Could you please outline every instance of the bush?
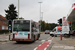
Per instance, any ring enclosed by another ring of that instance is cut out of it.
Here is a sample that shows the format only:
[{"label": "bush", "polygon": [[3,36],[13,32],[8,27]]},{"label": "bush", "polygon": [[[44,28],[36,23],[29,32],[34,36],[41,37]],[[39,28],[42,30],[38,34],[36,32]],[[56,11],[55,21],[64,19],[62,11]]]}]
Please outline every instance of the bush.
[{"label": "bush", "polygon": [[10,32],[7,30],[0,30],[0,34],[6,33]]}]

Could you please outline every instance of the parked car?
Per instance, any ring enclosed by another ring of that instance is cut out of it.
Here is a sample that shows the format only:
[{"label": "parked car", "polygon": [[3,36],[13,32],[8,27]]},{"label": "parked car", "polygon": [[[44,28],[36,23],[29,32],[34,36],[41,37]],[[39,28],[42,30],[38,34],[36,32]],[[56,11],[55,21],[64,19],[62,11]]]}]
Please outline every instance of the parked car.
[{"label": "parked car", "polygon": [[49,31],[52,32],[52,30]]},{"label": "parked car", "polygon": [[50,34],[50,30],[45,30],[45,34]]}]

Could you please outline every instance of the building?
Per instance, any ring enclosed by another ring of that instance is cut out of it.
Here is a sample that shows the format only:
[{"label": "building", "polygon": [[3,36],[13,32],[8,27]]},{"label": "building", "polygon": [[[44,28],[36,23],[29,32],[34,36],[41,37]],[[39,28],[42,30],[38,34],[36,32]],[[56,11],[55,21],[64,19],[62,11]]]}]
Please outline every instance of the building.
[{"label": "building", "polygon": [[7,25],[8,20],[4,17],[1,15],[0,16],[0,30],[8,30],[8,23]]}]

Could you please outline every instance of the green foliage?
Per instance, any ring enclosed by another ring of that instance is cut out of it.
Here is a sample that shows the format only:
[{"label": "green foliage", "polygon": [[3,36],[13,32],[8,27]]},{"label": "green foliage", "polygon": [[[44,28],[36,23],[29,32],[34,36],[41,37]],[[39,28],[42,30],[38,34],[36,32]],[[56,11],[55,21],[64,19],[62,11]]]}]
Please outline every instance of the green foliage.
[{"label": "green foliage", "polygon": [[46,23],[45,21],[39,21],[39,24],[41,22],[41,31],[50,30],[51,30],[58,25],[54,23]]},{"label": "green foliage", "polygon": [[10,32],[7,30],[0,30],[0,34],[6,33]]},{"label": "green foliage", "polygon": [[10,20],[16,19],[17,15],[17,11],[15,9],[17,8],[13,5],[15,4],[10,4],[8,8],[10,9],[4,11],[6,12],[5,16],[6,14],[6,19],[9,19],[7,20],[12,19]]},{"label": "green foliage", "polygon": [[72,24],[72,29],[75,30],[75,21],[73,21]]},{"label": "green foliage", "polygon": [[46,23],[45,31],[46,30],[50,30],[50,26],[49,23]]},{"label": "green foliage", "polygon": [[58,25],[54,23],[53,23],[51,23],[50,26],[51,26],[51,30],[54,30],[52,29]]},{"label": "green foliage", "polygon": [[43,32],[45,29],[45,21],[42,21],[41,24],[42,27],[41,28]]},{"label": "green foliage", "polygon": [[[22,17],[20,18],[19,19],[25,19]],[[19,18],[15,18],[17,19]]]}]

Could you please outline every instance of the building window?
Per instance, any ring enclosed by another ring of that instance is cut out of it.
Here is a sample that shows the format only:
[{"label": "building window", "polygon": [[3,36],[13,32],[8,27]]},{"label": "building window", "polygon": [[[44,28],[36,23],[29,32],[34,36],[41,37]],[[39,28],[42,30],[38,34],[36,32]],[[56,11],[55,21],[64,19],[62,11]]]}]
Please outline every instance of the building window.
[{"label": "building window", "polygon": [[5,29],[3,25],[2,28],[3,31]]}]

